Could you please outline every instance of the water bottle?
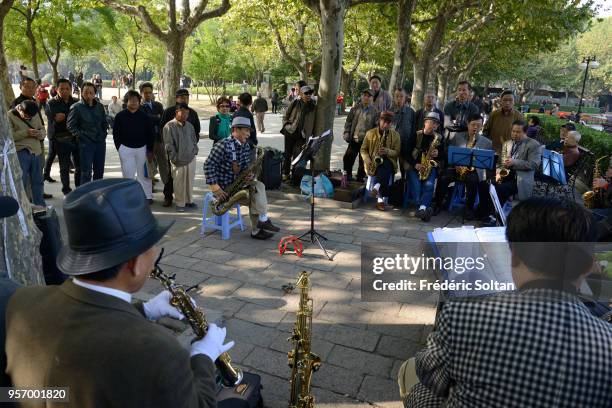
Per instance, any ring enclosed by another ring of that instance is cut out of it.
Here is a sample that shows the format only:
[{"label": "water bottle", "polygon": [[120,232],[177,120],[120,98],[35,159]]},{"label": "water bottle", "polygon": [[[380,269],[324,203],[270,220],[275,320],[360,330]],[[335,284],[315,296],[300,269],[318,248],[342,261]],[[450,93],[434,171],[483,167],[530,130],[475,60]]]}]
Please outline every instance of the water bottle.
[{"label": "water bottle", "polygon": [[347,171],[343,170],[342,173],[341,184],[341,188],[346,188],[347,186]]}]

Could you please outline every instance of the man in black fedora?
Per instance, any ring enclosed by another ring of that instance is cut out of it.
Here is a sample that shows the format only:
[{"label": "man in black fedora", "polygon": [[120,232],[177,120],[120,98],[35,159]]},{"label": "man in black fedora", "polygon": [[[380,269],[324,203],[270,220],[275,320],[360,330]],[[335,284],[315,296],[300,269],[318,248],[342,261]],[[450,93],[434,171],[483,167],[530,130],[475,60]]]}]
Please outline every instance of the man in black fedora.
[{"label": "man in black fedora", "polygon": [[136,181],[127,179],[106,179],[92,182],[82,186],[67,196],[64,206],[69,245],[62,249],[57,261],[58,267],[73,278],[60,286],[21,288],[10,300],[7,312],[7,372],[17,388],[69,387],[69,407],[85,408],[106,406],[141,407],[215,407],[214,362],[221,353],[230,349],[234,342],[224,344],[225,330],[210,323],[207,335],[201,340],[194,342],[189,350],[184,349],[173,335],[152,322],[163,316],[182,317],[169,303],[170,294],[166,290],[145,303],[131,304],[132,294],[143,286],[153,268],[159,252],[156,244],[170,228],[171,223],[160,224],[153,216],[141,187]]}]

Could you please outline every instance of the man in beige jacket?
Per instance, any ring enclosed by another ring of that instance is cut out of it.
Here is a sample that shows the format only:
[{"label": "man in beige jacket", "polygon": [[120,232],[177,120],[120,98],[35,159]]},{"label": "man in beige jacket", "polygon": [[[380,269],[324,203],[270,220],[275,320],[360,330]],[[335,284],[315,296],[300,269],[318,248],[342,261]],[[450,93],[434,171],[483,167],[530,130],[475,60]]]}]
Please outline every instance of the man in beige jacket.
[{"label": "man in beige jacket", "polygon": [[30,199],[33,204],[40,206],[45,206],[43,194],[43,183],[42,164],[44,159],[42,153],[41,141],[44,140],[46,133],[38,112],[38,108],[36,104],[33,100],[25,100],[7,113],[8,119],[12,129],[19,162],[22,170],[22,178],[25,190],[32,193]]},{"label": "man in beige jacket", "polygon": [[[389,189],[394,175],[397,171],[398,165],[398,158],[401,148],[401,143],[399,133],[390,128],[393,122],[394,113],[390,111],[383,111],[380,116],[377,127],[368,131],[365,136],[360,152],[367,175],[375,178],[371,194],[377,197],[377,201],[376,208],[384,212],[389,195]],[[377,166],[375,162],[377,158],[379,162]]]}]

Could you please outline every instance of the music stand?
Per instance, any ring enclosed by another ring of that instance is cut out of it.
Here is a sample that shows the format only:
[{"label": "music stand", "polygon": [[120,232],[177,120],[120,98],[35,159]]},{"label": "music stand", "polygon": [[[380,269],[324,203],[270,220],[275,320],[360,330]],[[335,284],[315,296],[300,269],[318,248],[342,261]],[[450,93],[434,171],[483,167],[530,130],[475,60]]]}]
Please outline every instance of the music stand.
[{"label": "music stand", "polygon": [[323,245],[320,239],[327,240],[327,238],[315,230],[314,220],[315,210],[315,175],[314,162],[315,156],[320,149],[322,145],[331,135],[331,130],[324,131],[324,133],[317,137],[310,137],[301,151],[291,164],[294,166],[302,160],[310,162],[311,182],[311,194],[310,198],[311,212],[311,225],[310,230],[299,236],[298,239],[302,239],[304,237],[310,236],[310,241],[313,245],[316,243],[323,252],[329,261],[333,260]]},{"label": "music stand", "polygon": [[562,185],[567,184],[566,175],[563,162],[563,157],[560,153],[553,151],[544,149],[542,156],[542,171],[543,175],[550,177]]},{"label": "music stand", "polygon": [[[473,148],[468,148],[453,146],[448,146],[448,165],[471,167],[478,169],[493,170],[495,166],[495,152],[492,150]],[[462,225],[464,220],[462,217]]]}]

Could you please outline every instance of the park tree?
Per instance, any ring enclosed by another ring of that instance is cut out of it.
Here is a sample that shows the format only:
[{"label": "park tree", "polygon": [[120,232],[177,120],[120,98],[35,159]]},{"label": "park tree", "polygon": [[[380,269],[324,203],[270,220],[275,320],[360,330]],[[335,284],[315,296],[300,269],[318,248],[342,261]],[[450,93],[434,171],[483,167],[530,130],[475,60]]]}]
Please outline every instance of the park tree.
[{"label": "park tree", "polygon": [[163,8],[159,7],[163,3],[150,0],[135,1],[128,1],[102,0],[103,3],[123,13],[136,17],[141,20],[144,29],[155,37],[164,45],[166,53],[165,66],[163,77],[165,104],[170,106],[174,101],[174,92],[178,87],[183,68],[183,56],[187,39],[201,23],[209,19],[224,15],[230,8],[230,0],[221,0],[215,8],[209,9],[209,0],[200,0],[195,3],[188,0],[183,0],[178,6],[176,0],[165,0]]},{"label": "park tree", "polygon": [[116,13],[107,8],[97,9],[103,23],[103,34],[105,46],[105,52],[100,55],[100,60],[107,70],[114,73],[127,72],[131,73],[134,79],[132,82],[132,90],[136,86],[138,75],[138,70],[143,69],[145,49],[148,47],[155,47],[154,40],[143,31],[140,20],[135,16]]},{"label": "park tree", "polygon": [[37,37],[35,33],[35,29],[34,24],[40,14],[41,6],[43,0],[17,0],[12,7],[12,9],[19,18],[18,26],[21,27],[20,34],[25,34],[28,40],[31,59],[32,70],[34,74],[35,78],[40,78],[39,67],[38,67],[41,57],[39,53],[39,48],[37,44]]},{"label": "park tree", "polygon": [[294,68],[302,80],[308,81],[308,69],[320,59],[320,33],[315,14],[299,0],[254,0],[247,2],[237,2],[229,13],[226,20],[235,27],[246,26],[251,30],[252,36],[264,38],[268,44],[272,40],[280,56]]},{"label": "park tree", "polygon": [[5,54],[4,41],[4,28],[5,26],[4,21],[13,4],[14,0],[0,0],[0,81],[2,84],[2,89],[5,100],[0,103],[4,106],[8,106],[10,100],[14,99],[14,94],[8,74],[8,68]]},{"label": "park tree", "polygon": [[600,65],[596,70],[589,70],[589,77],[591,80],[587,82],[592,85],[591,94],[612,94],[612,17],[607,17],[593,22],[591,29],[578,36],[575,43],[577,53],[577,57],[576,63],[581,62],[584,57],[591,56],[595,56]]}]

